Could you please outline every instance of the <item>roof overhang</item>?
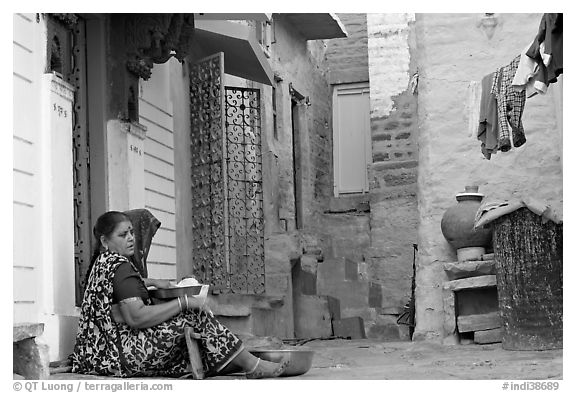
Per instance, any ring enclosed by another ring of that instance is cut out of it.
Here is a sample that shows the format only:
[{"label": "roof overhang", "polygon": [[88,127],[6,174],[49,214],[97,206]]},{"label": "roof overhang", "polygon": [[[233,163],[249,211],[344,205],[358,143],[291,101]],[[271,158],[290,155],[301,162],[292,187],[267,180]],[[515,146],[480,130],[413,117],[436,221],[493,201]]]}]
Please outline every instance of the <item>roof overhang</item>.
[{"label": "roof overhang", "polygon": [[255,34],[249,27],[236,23],[219,20],[195,20],[194,37],[189,57],[191,61],[197,61],[204,57],[220,52],[224,52],[224,71],[229,74],[273,86],[273,72],[256,38]]},{"label": "roof overhang", "polygon": [[330,13],[283,13],[281,14],[291,24],[308,40],[317,40],[337,38],[344,38],[348,36],[344,25],[339,19],[337,15]]},{"label": "roof overhang", "polygon": [[195,22],[202,20],[251,20],[263,22],[271,20],[272,14],[270,13],[195,13],[194,16]]}]

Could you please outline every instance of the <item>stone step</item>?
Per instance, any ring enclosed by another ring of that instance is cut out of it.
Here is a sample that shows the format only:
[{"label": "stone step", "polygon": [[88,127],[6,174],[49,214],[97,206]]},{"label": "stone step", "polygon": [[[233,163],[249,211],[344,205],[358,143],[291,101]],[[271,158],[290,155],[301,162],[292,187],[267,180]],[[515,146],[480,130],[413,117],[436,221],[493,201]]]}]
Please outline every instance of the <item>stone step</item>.
[{"label": "stone step", "polygon": [[[397,323],[398,314],[387,314],[379,313],[372,323],[366,324],[366,331],[367,337],[377,339],[388,342],[406,341],[410,341],[410,327],[407,325]],[[384,312],[396,312],[396,309],[390,308],[391,309]]]},{"label": "stone step", "polygon": [[478,331],[474,332],[474,342],[478,344],[490,344],[495,343],[502,342],[502,328],[500,328]]},{"label": "stone step", "polygon": [[370,282],[366,281],[336,281],[322,282],[322,281],[318,283],[318,293],[322,295],[327,295],[339,299],[341,310],[348,309],[356,309],[369,307]]},{"label": "stone step", "polygon": [[501,327],[501,321],[499,312],[492,312],[488,313],[475,315],[463,315],[457,317],[457,325],[459,333],[468,332],[473,332],[485,330],[496,329]]},{"label": "stone step", "polygon": [[294,297],[294,334],[296,338],[326,338],[332,336],[332,319],[335,312],[331,308],[335,305],[329,300],[327,296],[305,295],[299,295]]},{"label": "stone step", "polygon": [[266,335],[274,333],[275,320],[285,301],[283,296],[256,295],[246,294],[223,294],[212,296],[213,304],[211,308],[214,314],[218,320],[235,334],[250,335]]},{"label": "stone step", "polygon": [[13,325],[13,373],[22,376],[26,379],[45,379],[50,375],[49,366],[49,350],[48,346],[41,337],[44,330],[44,325],[40,323],[19,323]]},{"label": "stone step", "polygon": [[366,334],[364,326],[364,320],[360,317],[351,317],[347,318],[339,319],[332,321],[334,336],[341,337],[356,339],[362,339],[366,338]]}]

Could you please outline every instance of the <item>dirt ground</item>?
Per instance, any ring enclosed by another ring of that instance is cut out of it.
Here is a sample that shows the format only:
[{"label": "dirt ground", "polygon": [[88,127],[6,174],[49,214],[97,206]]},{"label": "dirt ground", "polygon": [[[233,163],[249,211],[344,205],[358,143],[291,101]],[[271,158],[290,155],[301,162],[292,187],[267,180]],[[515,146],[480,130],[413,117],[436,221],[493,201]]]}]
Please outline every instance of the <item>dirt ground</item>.
[{"label": "dirt ground", "polygon": [[[563,380],[563,350],[537,351],[509,351],[502,349],[501,344],[479,345],[474,344],[451,346],[426,342],[385,342],[367,339],[361,340],[314,340],[295,348],[307,348],[315,351],[311,369],[305,374],[297,376],[280,378],[286,380],[508,380]],[[51,379],[98,379],[102,377],[81,376],[67,373],[51,375]],[[243,375],[219,377],[212,379],[246,379]]]},{"label": "dirt ground", "polygon": [[515,380],[559,380],[563,378],[563,350],[537,351],[509,351],[502,349],[501,344],[479,345],[474,344],[451,346],[426,342],[382,342],[370,340],[337,340],[333,341],[312,341],[303,346],[315,350],[315,354],[312,367],[308,373],[289,379],[324,379],[328,380],[339,379],[426,380],[475,380],[492,379]]}]

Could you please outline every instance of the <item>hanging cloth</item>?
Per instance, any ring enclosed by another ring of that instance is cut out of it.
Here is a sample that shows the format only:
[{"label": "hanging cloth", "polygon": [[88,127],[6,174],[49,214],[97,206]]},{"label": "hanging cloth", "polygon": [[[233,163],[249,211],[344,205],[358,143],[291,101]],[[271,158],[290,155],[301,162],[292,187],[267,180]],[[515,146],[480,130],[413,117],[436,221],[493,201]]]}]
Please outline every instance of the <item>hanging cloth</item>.
[{"label": "hanging cloth", "polygon": [[547,84],[557,82],[557,77],[563,73],[563,13],[547,13],[542,16],[538,32],[530,47],[526,53],[526,55],[538,62],[542,61],[546,70],[546,74],[543,82]]},{"label": "hanging cloth", "polygon": [[498,147],[499,124],[496,97],[492,92],[492,88],[496,73],[491,73],[483,77],[481,84],[482,93],[481,91],[480,109],[477,138],[481,141],[481,150],[483,155],[489,160],[492,154],[496,154]]},{"label": "hanging cloth", "polygon": [[492,90],[496,97],[498,114],[499,133],[498,136],[498,150],[505,152],[509,151],[512,146],[519,147],[523,145],[526,141],[523,125],[521,119],[525,104],[526,98],[526,90],[516,91],[512,86],[512,82],[518,67],[520,59],[520,55],[518,55],[507,65],[497,70],[492,87]]},{"label": "hanging cloth", "polygon": [[537,94],[546,94],[548,85],[546,81],[547,77],[547,72],[544,64],[541,58],[535,60],[526,54],[532,45],[530,43],[520,55],[520,61],[512,83],[513,88],[517,91],[526,90],[527,99]]}]

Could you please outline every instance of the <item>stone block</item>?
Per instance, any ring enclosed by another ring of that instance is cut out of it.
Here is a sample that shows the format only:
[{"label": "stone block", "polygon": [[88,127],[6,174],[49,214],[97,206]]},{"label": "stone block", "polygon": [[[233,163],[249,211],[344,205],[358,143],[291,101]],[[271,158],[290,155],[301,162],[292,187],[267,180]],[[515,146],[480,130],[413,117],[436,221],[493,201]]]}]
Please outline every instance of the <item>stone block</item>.
[{"label": "stone block", "polygon": [[[316,282],[317,284],[317,279],[316,275],[306,271],[301,271],[299,277],[300,285],[299,287],[302,294],[307,295],[316,295],[317,293]],[[296,288],[295,283],[293,283],[293,288]]]},{"label": "stone block", "polygon": [[397,323],[398,316],[396,315],[389,315],[386,314],[382,315],[378,315],[375,319],[376,323],[386,325],[390,324],[392,325],[396,325]]},{"label": "stone block", "polygon": [[397,316],[404,312],[404,308],[399,306],[390,306],[386,307],[382,307],[377,310],[379,314],[384,315],[395,315]]},{"label": "stone block", "polygon": [[50,374],[49,369],[49,348],[47,344],[42,341],[42,339],[31,337],[13,343],[13,372],[24,377],[26,379],[39,380],[48,378]]},{"label": "stone block", "polygon": [[382,306],[382,287],[380,284],[371,282],[369,284],[369,292],[368,301],[369,307],[372,307],[377,308]]},{"label": "stone block", "polygon": [[346,258],[345,261],[345,279],[351,281],[358,281],[358,266],[357,262],[351,260]]},{"label": "stone block", "polygon": [[320,249],[318,254],[307,254],[303,255],[300,259],[301,263],[301,268],[302,270],[310,273],[316,275],[318,266],[318,258],[321,254],[321,250]]},{"label": "stone block", "polygon": [[313,296],[301,295],[294,298],[294,333],[296,338],[326,338],[332,335],[332,322],[327,298],[324,296]]},{"label": "stone block", "polygon": [[492,312],[483,314],[458,316],[457,321],[458,330],[460,333],[467,332],[472,332],[499,328],[501,325],[500,312]]},{"label": "stone block", "polygon": [[379,339],[383,341],[400,341],[400,337],[399,326],[395,324],[386,324],[384,325],[376,323],[368,329],[367,336],[368,338],[372,338]]},{"label": "stone block", "polygon": [[272,295],[283,295],[289,293],[290,289],[290,275],[284,273],[274,274],[270,274],[269,275],[267,271],[265,284],[266,286],[266,293]]},{"label": "stone block", "polygon": [[336,298],[331,296],[324,296],[327,300],[328,304],[329,312],[332,319],[340,319],[341,317],[341,308],[339,299]]},{"label": "stone block", "polygon": [[257,308],[252,308],[251,327],[250,333],[256,336],[267,336],[272,335],[282,337],[291,337],[293,333],[293,318],[292,313],[286,311],[289,310],[276,310]]},{"label": "stone block", "polygon": [[350,308],[367,308],[368,300],[368,283],[360,281],[343,281],[334,280],[329,282],[323,282],[321,288],[319,282],[319,293],[326,295],[332,296],[339,299],[342,310]]},{"label": "stone block", "polygon": [[333,283],[340,282],[344,281],[344,258],[329,258],[323,263],[318,266],[317,278],[318,290],[319,293],[325,293],[324,289],[331,287]]},{"label": "stone block", "polygon": [[456,291],[467,289],[479,288],[486,287],[496,286],[496,275],[486,275],[482,276],[466,278],[449,281],[444,284],[444,288],[449,290]]},{"label": "stone block", "polygon": [[485,261],[451,262],[442,264],[449,280],[459,279],[487,275],[496,275],[496,268],[494,260],[487,260]]},{"label": "stone block", "polygon": [[312,272],[308,270],[304,270],[302,267],[302,261],[298,260],[292,269],[292,286],[294,294],[313,295],[317,294],[317,276],[316,272]]},{"label": "stone block", "polygon": [[488,344],[502,342],[502,328],[493,329],[480,331],[474,331],[474,342],[478,344]]},{"label": "stone block", "polygon": [[353,339],[361,339],[366,338],[363,319],[359,317],[351,317],[332,321],[333,328],[335,336],[342,337],[349,337]]}]

